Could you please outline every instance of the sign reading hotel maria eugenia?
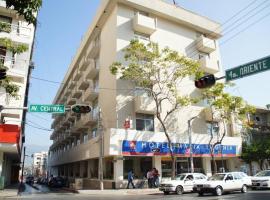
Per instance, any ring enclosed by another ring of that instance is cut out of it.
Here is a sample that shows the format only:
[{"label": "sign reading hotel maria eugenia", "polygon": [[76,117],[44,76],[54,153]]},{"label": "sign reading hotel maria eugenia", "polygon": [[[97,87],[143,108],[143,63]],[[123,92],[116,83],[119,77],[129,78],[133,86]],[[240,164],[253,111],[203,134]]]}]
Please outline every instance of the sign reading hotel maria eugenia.
[{"label": "sign reading hotel maria eugenia", "polygon": [[[170,154],[169,149],[169,144],[166,142],[153,142],[139,141],[135,141],[123,140],[122,145],[122,154],[125,155],[145,155],[149,156],[156,155],[168,155]],[[215,157],[216,156],[232,157],[236,156],[236,152],[237,146],[235,145],[217,145],[214,150]],[[211,156],[209,144],[192,144],[193,156],[202,157],[207,157]],[[173,148],[173,152],[175,155],[182,156],[189,156],[190,151],[190,147],[189,144],[181,143],[172,143]]]}]

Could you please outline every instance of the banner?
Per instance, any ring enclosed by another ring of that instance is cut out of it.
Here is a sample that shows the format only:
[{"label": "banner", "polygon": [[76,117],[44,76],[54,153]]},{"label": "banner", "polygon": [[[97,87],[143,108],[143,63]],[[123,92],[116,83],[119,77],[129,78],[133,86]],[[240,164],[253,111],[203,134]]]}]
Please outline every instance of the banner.
[{"label": "banner", "polygon": [[[122,147],[122,154],[125,155],[145,155],[149,156],[158,155],[170,155],[169,148],[169,144],[166,142],[155,142],[137,141],[133,141],[123,140]],[[229,157],[235,157],[236,155],[236,145],[216,145],[215,149],[214,150],[214,155],[218,157],[220,156]],[[207,157],[211,156],[210,148],[208,144],[192,144],[193,156],[198,157]],[[190,153],[190,148],[189,144],[183,143],[172,143],[172,148],[174,155],[179,155],[184,157],[188,157]]]}]

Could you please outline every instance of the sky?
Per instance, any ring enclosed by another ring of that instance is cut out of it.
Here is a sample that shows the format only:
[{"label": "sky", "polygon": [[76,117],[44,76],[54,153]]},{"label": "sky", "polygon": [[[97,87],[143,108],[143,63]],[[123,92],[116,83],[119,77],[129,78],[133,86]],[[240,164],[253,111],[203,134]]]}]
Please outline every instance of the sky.
[{"label": "sky", "polygon": [[[100,2],[99,0],[43,0],[43,4],[38,16],[38,22],[33,60],[35,62],[35,66],[30,83],[29,104],[51,104],[60,85],[59,83],[52,83],[40,79],[50,80],[56,82],[61,82],[79,46],[83,36],[86,32],[94,16]],[[222,25],[223,33],[223,37],[219,40],[220,45],[221,61],[224,70],[232,68],[269,55],[270,49],[270,8],[270,2],[267,0],[228,0],[224,1],[210,0],[178,0],[178,5],[199,14],[218,22]],[[231,88],[230,92],[235,95],[241,96],[251,104],[264,107],[265,105],[270,103],[270,88],[269,79],[270,71],[269,71],[234,81],[235,87]],[[30,155],[35,152],[43,150],[47,150],[52,142],[49,138],[51,133],[50,129],[52,120],[50,114],[38,113],[27,113],[26,138],[26,153]]]}]

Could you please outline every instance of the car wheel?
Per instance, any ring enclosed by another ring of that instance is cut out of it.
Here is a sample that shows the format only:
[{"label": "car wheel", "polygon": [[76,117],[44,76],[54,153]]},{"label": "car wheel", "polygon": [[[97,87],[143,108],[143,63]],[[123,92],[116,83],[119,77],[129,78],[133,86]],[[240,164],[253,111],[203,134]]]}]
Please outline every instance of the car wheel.
[{"label": "car wheel", "polygon": [[199,196],[203,196],[204,193],[202,192],[198,192]]},{"label": "car wheel", "polygon": [[247,186],[245,185],[243,185],[241,191],[242,193],[246,193],[247,191]]},{"label": "car wheel", "polygon": [[164,191],[164,195],[168,195],[170,193],[168,191]]},{"label": "car wheel", "polygon": [[183,194],[183,187],[181,186],[177,186],[176,189],[176,193],[179,195]]},{"label": "car wheel", "polygon": [[215,193],[217,196],[221,196],[223,192],[222,188],[219,186],[218,185],[215,189]]}]

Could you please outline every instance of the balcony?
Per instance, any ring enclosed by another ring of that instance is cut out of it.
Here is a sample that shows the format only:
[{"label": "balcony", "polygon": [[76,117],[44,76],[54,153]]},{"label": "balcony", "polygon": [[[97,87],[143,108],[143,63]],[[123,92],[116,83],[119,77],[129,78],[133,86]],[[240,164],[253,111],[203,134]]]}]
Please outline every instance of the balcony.
[{"label": "balcony", "polygon": [[211,59],[207,56],[204,56],[199,59],[200,67],[203,71],[208,73],[213,74],[219,72],[220,69],[219,68],[217,60],[213,59]]},{"label": "balcony", "polygon": [[156,19],[148,16],[143,15],[138,12],[137,12],[133,20],[133,29],[136,31],[150,35],[156,31]]},{"label": "balcony", "polygon": [[201,36],[198,38],[197,37],[196,44],[197,50],[205,53],[210,53],[216,50],[216,48],[215,41],[209,38],[205,37],[203,35]]},{"label": "balcony", "polygon": [[93,60],[92,59],[88,66],[84,73],[85,73],[85,78],[88,79],[93,79],[98,75],[99,71],[99,64],[96,60],[96,62]]},{"label": "balcony", "polygon": [[149,114],[155,114],[156,110],[156,108],[154,100],[152,98],[143,96],[136,96],[134,102],[135,112]]},{"label": "balcony", "polygon": [[88,49],[87,50],[87,58],[95,58],[99,53],[101,44],[100,39],[100,37],[97,37],[92,41],[91,42]]},{"label": "balcony", "polygon": [[21,25],[18,25],[14,23],[8,23],[1,21],[2,27],[0,31],[0,37],[3,38],[8,38],[13,40],[13,41],[25,43],[29,43],[29,41],[31,34],[31,28],[29,27],[27,27],[27,22],[25,25],[19,24]]},{"label": "balcony", "polygon": [[96,86],[94,86],[93,82],[89,82],[91,83],[89,87],[84,91],[83,98],[83,102],[85,103],[89,103],[98,97],[99,92],[99,88]]},{"label": "balcony", "polygon": [[76,99],[80,98],[82,95],[82,90],[79,89],[78,84],[74,89],[71,96]]},{"label": "balcony", "polygon": [[79,90],[83,90],[87,89],[87,88],[89,85],[91,81],[90,79],[86,77],[86,72],[84,72],[84,74],[80,79],[78,82],[78,88]]},{"label": "balcony", "polygon": [[71,90],[73,90],[76,84],[76,82],[74,81],[70,81],[68,85],[68,88]]},{"label": "balcony", "polygon": [[80,78],[82,75],[81,71],[77,71],[79,70],[75,71],[73,77],[73,81],[77,82]]},{"label": "balcony", "polygon": [[69,97],[70,93],[71,95],[71,90],[68,88],[66,88],[64,92],[64,96],[67,97]]},{"label": "balcony", "polygon": [[92,61],[92,59],[84,57],[83,57],[79,64],[79,70],[81,71],[85,71],[86,69]]},{"label": "balcony", "polygon": [[76,99],[75,98],[69,97],[66,104],[70,106],[75,104],[76,103]]}]

